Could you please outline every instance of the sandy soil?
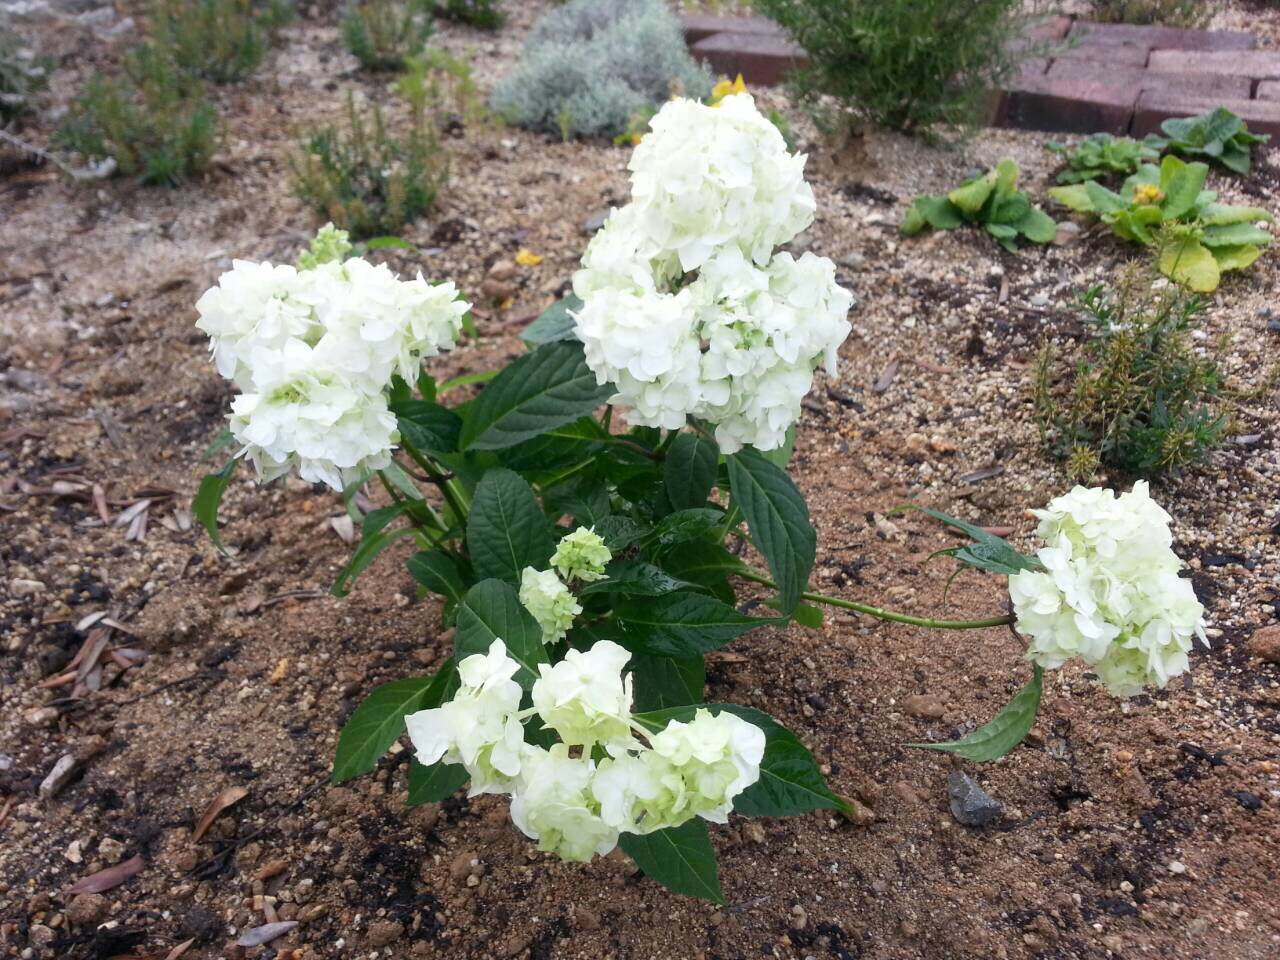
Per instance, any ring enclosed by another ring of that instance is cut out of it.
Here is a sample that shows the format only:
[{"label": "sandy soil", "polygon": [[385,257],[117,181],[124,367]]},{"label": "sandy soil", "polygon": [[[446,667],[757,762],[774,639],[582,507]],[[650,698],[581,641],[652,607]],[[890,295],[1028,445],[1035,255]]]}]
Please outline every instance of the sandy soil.
[{"label": "sandy soil", "polygon": [[[259,78],[222,92],[227,143],[209,177],[173,192],[113,182],[73,187],[45,168],[11,169],[0,181],[0,822],[0,956],[157,957],[194,938],[184,957],[527,957],[542,960],[744,960],[748,958],[1270,958],[1279,952],[1280,668],[1247,655],[1249,636],[1280,616],[1280,453],[1275,392],[1246,403],[1232,440],[1204,467],[1157,485],[1213,623],[1213,649],[1197,653],[1187,681],[1122,704],[1074,668],[1052,673],[1033,737],[1005,761],[971,770],[1006,809],[1001,824],[983,832],[960,827],[946,810],[947,759],[902,744],[954,736],[989,717],[1029,674],[1007,630],[953,636],[837,615],[821,630],[755,631],[711,669],[708,698],[757,705],[798,731],[838,790],[862,798],[876,819],[862,827],[823,815],[714,828],[728,907],[670,896],[617,855],[584,867],[547,860],[511,827],[500,797],[405,808],[405,753],[386,758],[376,775],[333,789],[325,779],[339,726],[372,685],[433,668],[448,652],[434,603],[418,601],[398,556],[385,556],[346,601],[325,594],[347,549],[329,520],[343,513],[335,497],[296,482],[263,489],[237,479],[223,510],[232,559],[220,557],[184,513],[230,395],[208,361],[191,304],[233,257],[291,259],[315,221],[289,197],[286,156],[300,125],[335,114],[348,88],[383,99],[381,85],[353,73],[330,18],[298,21]],[[1081,335],[1073,298],[1134,254],[1100,232],[1013,258],[971,231],[904,240],[895,231],[904,203],[1009,154],[1040,192],[1053,166],[1037,135],[987,132],[951,150],[878,135],[833,153],[797,118],[819,200],[819,221],[805,238],[860,296],[840,375],[810,395],[793,468],[819,527],[818,589],[925,612],[995,613],[1006,603],[1001,581],[963,575],[943,603],[944,564],[924,562],[948,537],[918,520],[882,517],[908,498],[1029,535],[1026,511],[1064,489],[1061,473],[1039,453],[1027,392],[1028,365],[1043,338]],[[455,143],[455,175],[438,211],[405,233],[428,253],[390,261],[480,291],[492,263],[528,246],[547,259],[519,273],[508,310],[480,303],[482,338],[437,365],[442,375],[488,369],[521,350],[514,333],[564,286],[584,245],[583,220],[626,197],[625,151],[599,144],[563,144],[517,130],[475,130]],[[1275,253],[1224,284],[1204,324],[1209,336],[1232,336],[1224,364],[1234,386],[1256,385],[1278,356]],[[496,37],[446,27],[443,42],[474,54],[482,82],[492,82],[545,2],[528,2]],[[48,687],[91,634],[115,649],[95,693]],[[105,63],[110,51],[70,27],[44,37],[69,58],[56,95]],[[96,899],[66,895],[73,881],[139,855],[142,872]],[[1246,184],[1215,177],[1226,195],[1276,208],[1280,169],[1268,162]],[[273,919],[302,922],[264,949],[232,946],[243,931]],[[221,791],[244,793],[195,844],[191,828]],[[67,753],[77,771],[55,798],[40,799],[37,786]],[[144,533],[114,519],[141,499],[150,499]],[[103,611],[120,627],[83,623]]]}]

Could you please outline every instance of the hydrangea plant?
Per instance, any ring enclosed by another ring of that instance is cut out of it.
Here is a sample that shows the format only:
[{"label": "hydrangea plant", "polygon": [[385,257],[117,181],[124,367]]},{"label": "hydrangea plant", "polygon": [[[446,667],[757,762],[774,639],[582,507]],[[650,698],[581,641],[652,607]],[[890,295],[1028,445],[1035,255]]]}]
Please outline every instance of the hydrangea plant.
[{"label": "hydrangea plant", "polygon": [[[970,629],[1026,622],[1035,678],[993,722],[955,743],[923,745],[979,760],[999,757],[1022,741],[1039,705],[1040,669],[1076,654],[1094,664],[1119,648],[1114,686],[1167,679],[1186,665],[1174,655],[1151,667],[1151,651],[1181,644],[1193,608],[1164,576],[1174,569],[1151,508],[1128,514],[1130,504],[1052,507],[1055,525],[1044,530],[1057,552],[1029,558],[979,527],[925,510],[976,541],[947,552],[968,566],[1016,577],[1019,612],[969,620],[937,620],[809,591],[817,539],[804,499],[785,471],[802,400],[819,366],[834,370],[852,300],[827,259],[776,251],[812,221],[815,205],[802,165],[746,94],[730,94],[716,107],[678,99],[664,106],[631,161],[632,196],[590,244],[570,297],[546,312],[523,333],[531,350],[495,374],[462,378],[483,388],[463,405],[444,405],[459,382],[435,383],[421,361],[455,345],[467,307],[451,284],[402,279],[351,254],[341,232],[325,231],[296,267],[238,262],[197,305],[219,370],[240,388],[230,420],[240,452],[201,485],[194,512],[216,538],[217,505],[239,461],[250,460],[265,480],[290,470],[343,491],[363,536],[333,589],[340,596],[388,545],[410,539],[408,570],[424,592],[440,596],[442,624],[454,628],[454,651],[433,675],[396,680],[374,689],[342,729],[332,770],[335,783],[367,773],[406,730],[411,743],[409,803],[440,801],[458,790],[509,795],[512,822],[544,851],[580,862],[621,847],[650,876],[677,892],[722,900],[707,824],[740,816],[779,816],[847,808],[798,738],[762,711],[705,701],[705,655],[756,628],[821,622],[820,603],[922,627]],[[1126,586],[1090,608],[1061,568],[1073,565]],[[734,586],[745,581],[769,591],[768,616],[744,613]],[[361,513],[355,493],[375,479],[386,491],[386,505]],[[1081,612],[1091,645],[1060,631],[1068,609]],[[767,571],[742,558],[747,546],[762,558]]]}]

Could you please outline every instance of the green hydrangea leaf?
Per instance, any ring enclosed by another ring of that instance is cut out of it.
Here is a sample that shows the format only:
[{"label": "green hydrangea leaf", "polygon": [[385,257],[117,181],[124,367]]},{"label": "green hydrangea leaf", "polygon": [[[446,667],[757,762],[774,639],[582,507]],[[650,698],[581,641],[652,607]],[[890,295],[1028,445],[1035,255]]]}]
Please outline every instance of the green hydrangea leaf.
[{"label": "green hydrangea leaf", "polygon": [[1036,664],[1031,679],[991,721],[960,740],[938,743],[912,743],[907,746],[951,753],[973,762],[989,762],[1004,756],[1020,744],[1034,724],[1042,694],[1043,670]]}]

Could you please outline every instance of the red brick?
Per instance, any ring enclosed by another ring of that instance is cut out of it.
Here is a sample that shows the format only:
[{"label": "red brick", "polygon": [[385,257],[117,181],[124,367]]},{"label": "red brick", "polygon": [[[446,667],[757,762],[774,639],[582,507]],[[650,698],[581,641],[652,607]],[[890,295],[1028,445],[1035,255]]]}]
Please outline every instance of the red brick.
[{"label": "red brick", "polygon": [[1138,99],[1134,113],[1132,135],[1138,137],[1160,132],[1160,123],[1166,118],[1193,116],[1221,106],[1236,113],[1246,121],[1251,132],[1280,137],[1280,102],[1264,100],[1223,100],[1218,98],[1174,95],[1166,91],[1144,91]]},{"label": "red brick", "polygon": [[1052,51],[1051,56],[1057,60],[1086,61],[1095,64],[1104,64],[1110,67],[1146,67],[1150,48],[1144,45],[1124,44],[1098,44],[1086,42],[1077,46]]},{"label": "red brick", "polygon": [[721,33],[700,40],[690,48],[694,58],[706,61],[714,72],[728,76],[734,76],[741,73],[747,83],[768,86],[780,83],[790,69],[805,62],[805,56],[802,49],[781,35]]},{"label": "red brick", "polygon": [[1197,52],[1176,50],[1154,49],[1151,54],[1148,63],[1150,69],[1168,72],[1206,74],[1216,74],[1248,77],[1255,80],[1280,78],[1280,53],[1273,51]]},{"label": "red brick", "polygon": [[1128,133],[1139,90],[1122,82],[1117,83],[1108,79],[1105,71],[1101,71],[1098,79],[1052,79],[1048,77],[1023,77],[1008,94],[1001,125],[1025,129],[1079,133],[1109,132],[1115,134]]},{"label": "red brick", "polygon": [[1255,99],[1262,101],[1280,101],[1280,81],[1264,81],[1259,84],[1255,93]]},{"label": "red brick", "polygon": [[758,16],[720,16],[697,14],[690,14],[679,17],[687,43],[691,46],[701,40],[718,33],[738,33],[772,35],[783,34],[782,28],[775,22],[767,18]]},{"label": "red brick", "polygon": [[[1116,67],[1106,70],[1106,81],[1121,85],[1130,86],[1140,90],[1161,90],[1173,95],[1185,95],[1231,99],[1249,99],[1252,82],[1246,78],[1201,74],[1174,74],[1135,68]],[[1048,77],[1054,80],[1089,80],[1098,77],[1097,64],[1076,60],[1056,60],[1048,70]]]},{"label": "red brick", "polygon": [[1131,44],[1153,48],[1178,49],[1192,51],[1244,51],[1256,49],[1257,42],[1253,34],[1242,31],[1201,31],[1154,25],[1108,24],[1077,20],[1067,36],[1094,44]]}]

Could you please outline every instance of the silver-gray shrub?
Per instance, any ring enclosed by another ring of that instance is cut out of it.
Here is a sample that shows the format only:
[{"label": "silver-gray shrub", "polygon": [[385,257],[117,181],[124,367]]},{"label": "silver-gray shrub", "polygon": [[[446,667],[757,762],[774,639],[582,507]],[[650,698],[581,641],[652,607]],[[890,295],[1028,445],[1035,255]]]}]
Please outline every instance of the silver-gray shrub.
[{"label": "silver-gray shrub", "polygon": [[679,23],[660,0],[573,0],[545,15],[533,28],[517,67],[499,82],[492,96],[493,109],[514,125],[572,136],[618,135],[626,131],[633,116],[668,99],[673,92],[701,98],[709,92],[712,80],[708,71],[689,56]]}]

